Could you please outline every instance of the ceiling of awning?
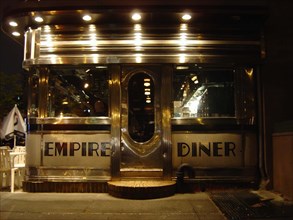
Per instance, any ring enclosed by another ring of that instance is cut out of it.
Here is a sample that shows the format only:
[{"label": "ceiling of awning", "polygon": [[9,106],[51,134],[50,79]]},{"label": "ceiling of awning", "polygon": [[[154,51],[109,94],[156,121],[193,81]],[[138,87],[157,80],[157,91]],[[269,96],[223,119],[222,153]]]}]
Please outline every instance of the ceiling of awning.
[{"label": "ceiling of awning", "polygon": [[[63,1],[53,4],[54,1],[40,1],[42,2],[30,1],[9,10],[2,19],[2,30],[23,45],[25,32],[33,31],[40,37],[39,48],[40,52],[39,57],[29,57],[35,59],[44,60],[53,55],[75,60],[81,63],[81,59],[97,55],[104,62],[152,62],[156,61],[165,62],[194,62],[204,58],[235,57],[255,60],[259,58],[262,34],[262,28],[266,15],[265,7],[258,5],[181,5],[151,5],[143,4],[139,7],[133,7],[126,4],[101,5],[94,7],[94,1],[83,1],[78,4],[74,0],[72,6],[66,6]],[[136,21],[132,19],[133,13],[139,13],[140,19]],[[187,13],[191,19],[185,20],[181,17]],[[90,20],[83,20],[85,15],[90,16]]]}]

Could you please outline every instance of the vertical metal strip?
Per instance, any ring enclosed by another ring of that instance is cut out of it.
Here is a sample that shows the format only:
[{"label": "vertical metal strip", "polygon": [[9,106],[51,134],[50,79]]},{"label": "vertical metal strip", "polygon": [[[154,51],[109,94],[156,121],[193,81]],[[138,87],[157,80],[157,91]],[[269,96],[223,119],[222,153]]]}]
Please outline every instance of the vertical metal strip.
[{"label": "vertical metal strip", "polygon": [[171,104],[172,96],[171,98],[172,90],[172,81],[173,69],[171,65],[163,65],[162,67],[161,84],[161,100],[162,122],[162,144],[163,166],[163,175],[165,179],[167,179],[171,178],[172,174],[172,153],[171,132]]},{"label": "vertical metal strip", "polygon": [[120,75],[121,69],[120,65],[114,64],[109,66],[109,73],[111,77],[110,84],[110,91],[111,121],[111,142],[112,146],[111,163],[111,175],[113,179],[121,178],[120,177],[120,165],[121,155],[120,151],[121,137],[120,120],[121,104],[121,100]]},{"label": "vertical metal strip", "polygon": [[49,69],[45,67],[43,68],[39,68],[39,101],[38,117],[42,118],[47,117],[47,105],[48,89],[49,71]]}]

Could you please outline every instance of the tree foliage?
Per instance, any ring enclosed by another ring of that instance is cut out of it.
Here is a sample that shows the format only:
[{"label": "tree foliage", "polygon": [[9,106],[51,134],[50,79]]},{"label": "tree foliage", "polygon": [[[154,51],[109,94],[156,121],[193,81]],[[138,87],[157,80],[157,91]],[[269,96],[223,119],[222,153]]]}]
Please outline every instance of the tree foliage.
[{"label": "tree foliage", "polygon": [[9,112],[13,107],[16,103],[17,104],[22,112],[23,112],[24,108],[24,86],[24,77],[21,73],[15,74],[9,74],[2,72],[0,72],[0,118],[3,119]]}]

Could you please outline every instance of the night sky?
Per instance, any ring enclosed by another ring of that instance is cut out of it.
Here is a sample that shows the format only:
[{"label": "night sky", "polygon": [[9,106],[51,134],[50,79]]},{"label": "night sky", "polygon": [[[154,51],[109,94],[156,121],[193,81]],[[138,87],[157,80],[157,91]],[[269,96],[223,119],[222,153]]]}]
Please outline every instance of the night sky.
[{"label": "night sky", "polygon": [[[0,71],[5,73],[10,74],[18,73],[22,71],[23,49],[23,45],[17,44],[14,40],[10,38],[0,30]],[[3,8],[5,8],[7,3],[15,2],[16,3],[20,0],[0,0],[0,19],[2,19],[2,14]]]},{"label": "night sky", "polygon": [[13,40],[11,39],[7,36],[1,31],[0,36],[0,59],[1,57],[0,64],[0,71],[9,74],[13,74],[18,73],[22,71],[23,50],[23,46],[17,43]]}]

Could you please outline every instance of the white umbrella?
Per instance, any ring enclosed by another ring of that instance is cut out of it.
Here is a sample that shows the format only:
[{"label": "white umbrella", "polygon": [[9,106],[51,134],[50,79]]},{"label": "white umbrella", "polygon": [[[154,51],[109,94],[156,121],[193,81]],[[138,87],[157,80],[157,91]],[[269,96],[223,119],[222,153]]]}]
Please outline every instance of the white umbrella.
[{"label": "white umbrella", "polygon": [[18,136],[24,138],[25,138],[26,130],[26,126],[22,116],[19,110],[16,105],[14,107],[4,119],[2,124],[1,133],[1,139],[9,140],[13,138],[14,138],[14,147],[15,145],[16,136]]}]

